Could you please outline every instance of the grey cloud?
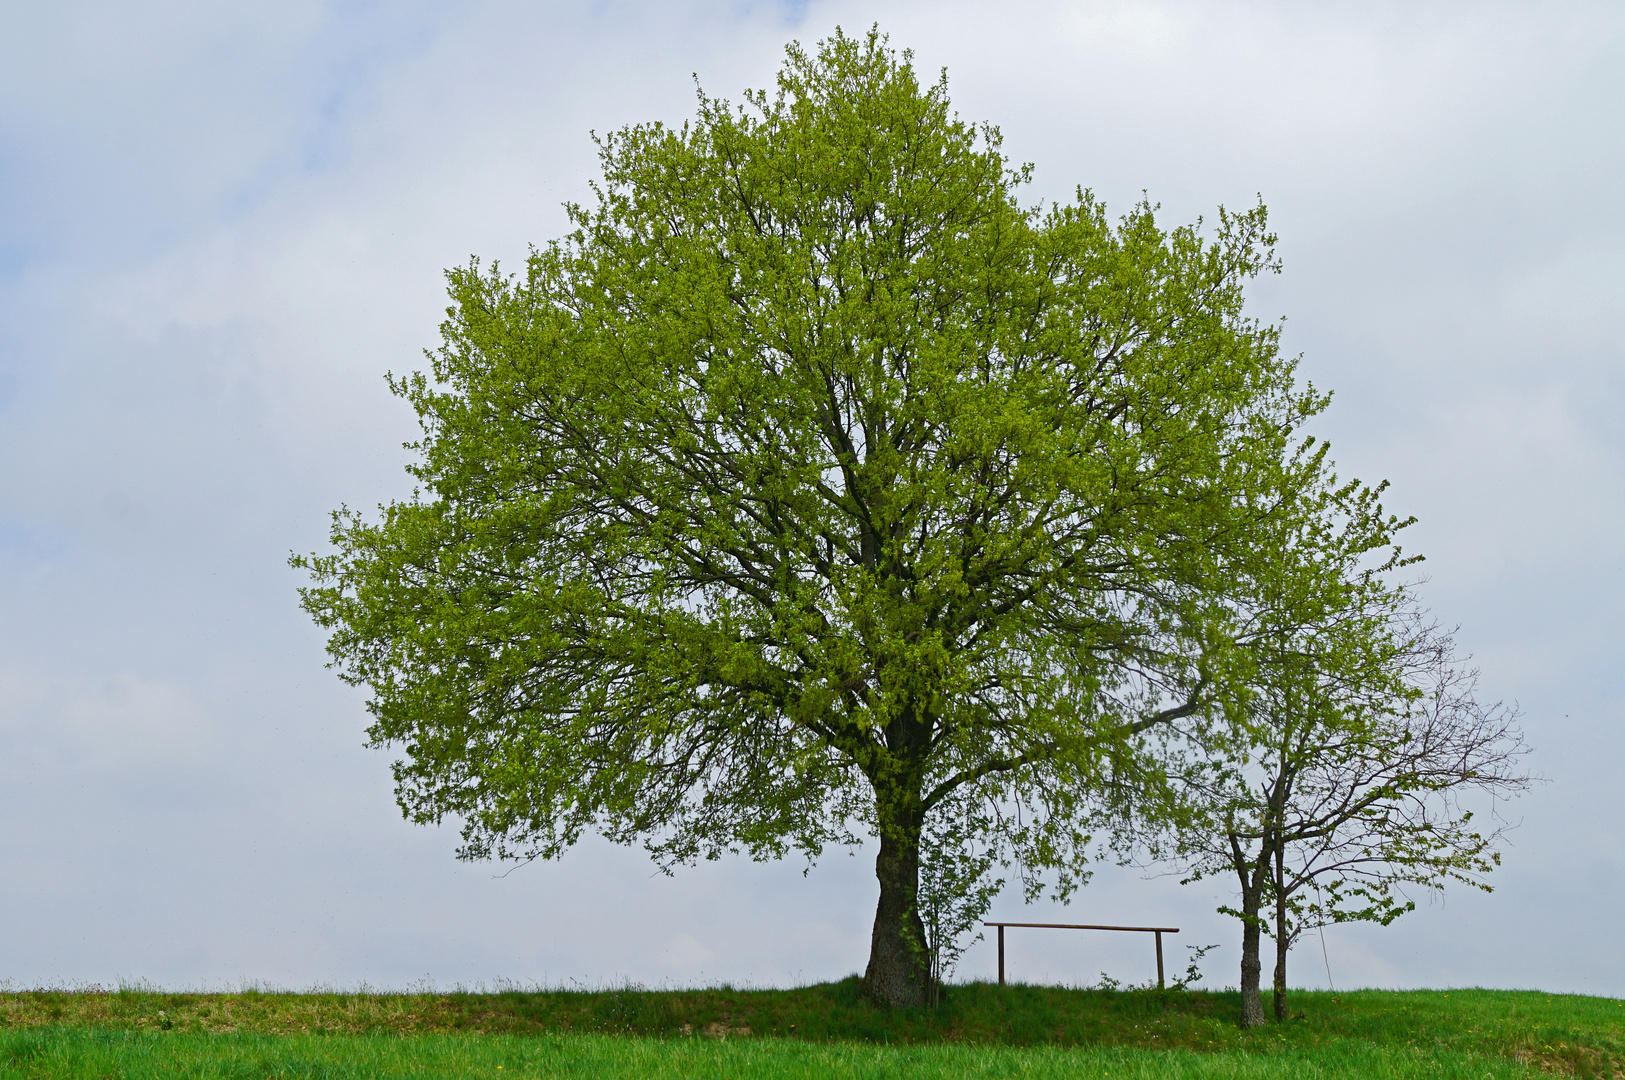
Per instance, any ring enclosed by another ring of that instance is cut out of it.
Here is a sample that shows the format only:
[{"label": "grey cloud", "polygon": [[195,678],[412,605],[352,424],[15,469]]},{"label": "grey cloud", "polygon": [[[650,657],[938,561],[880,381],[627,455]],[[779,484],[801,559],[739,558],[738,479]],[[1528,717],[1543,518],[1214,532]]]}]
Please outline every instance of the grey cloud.
[{"label": "grey cloud", "polygon": [[[287,984],[522,979],[758,980],[837,977],[861,966],[874,893],[864,854],[814,869],[729,863],[662,878],[637,854],[590,842],[562,862],[510,874],[452,862],[453,833],[407,827],[394,810],[384,754],[362,749],[363,699],[323,670],[319,635],[296,609],[286,552],[320,547],[329,510],[403,496],[411,415],[383,389],[381,373],[418,368],[444,307],[440,271],[475,254],[513,264],[564,227],[560,201],[583,198],[596,161],[588,130],[691,113],[694,81],[727,98],[772,79],[784,41],[880,23],[929,73],[945,63],[960,114],[1000,124],[1012,157],[1037,163],[1034,197],[1061,198],[1082,183],[1123,209],[1145,190],[1177,222],[1264,197],[1280,230],[1286,274],[1259,284],[1253,310],[1285,322],[1286,345],[1337,399],[1321,425],[1346,473],[1393,481],[1392,508],[1417,515],[1431,605],[1479,655],[1491,694],[1522,701],[1548,784],[1516,809],[1525,818],[1494,896],[1453,895],[1383,931],[1327,933],[1338,984],[1471,982],[1622,993],[1625,983],[1597,959],[1625,947],[1620,931],[1575,932],[1605,909],[1625,808],[1607,765],[1621,755],[1618,543],[1622,500],[1619,318],[1625,230],[1616,198],[1623,20],[1614,6],[970,3],[614,4],[200,5],[37,7],[0,48],[1,251],[19,252],[0,279],[0,612],[1,934],[14,982],[145,977],[173,985],[260,978]],[[1080,902],[1092,917],[1144,911],[1227,947],[1209,957],[1210,982],[1234,981],[1234,935],[1208,893],[1105,868]],[[1143,976],[1129,943],[1015,942],[1019,962],[1058,980]],[[1303,952],[1294,976],[1324,981],[1318,958]],[[987,947],[975,947],[966,974],[991,971]]]}]

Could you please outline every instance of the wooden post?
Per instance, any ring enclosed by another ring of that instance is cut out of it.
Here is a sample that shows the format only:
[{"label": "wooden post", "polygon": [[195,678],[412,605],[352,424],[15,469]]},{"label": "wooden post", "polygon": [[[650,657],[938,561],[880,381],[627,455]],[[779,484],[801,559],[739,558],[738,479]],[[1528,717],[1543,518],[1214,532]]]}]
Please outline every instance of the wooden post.
[{"label": "wooden post", "polygon": [[1005,985],[1005,926],[1001,924],[998,928],[998,979],[1000,987]]},{"label": "wooden post", "polygon": [[1157,982],[1159,991],[1164,988],[1164,966],[1162,944],[1162,930],[1155,931],[1157,966],[1158,978]]}]

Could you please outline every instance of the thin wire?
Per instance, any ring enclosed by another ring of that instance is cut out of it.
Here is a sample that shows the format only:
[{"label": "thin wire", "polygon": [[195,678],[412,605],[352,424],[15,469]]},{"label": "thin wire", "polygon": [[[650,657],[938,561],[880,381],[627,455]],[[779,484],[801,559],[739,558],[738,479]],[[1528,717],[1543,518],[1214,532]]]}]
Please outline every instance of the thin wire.
[{"label": "thin wire", "polygon": [[1332,980],[1326,949],[1324,938],[1324,925],[1322,924],[1318,929],[1323,952],[1323,960],[1325,963],[1328,979],[1328,983],[1329,989],[1335,990]]}]

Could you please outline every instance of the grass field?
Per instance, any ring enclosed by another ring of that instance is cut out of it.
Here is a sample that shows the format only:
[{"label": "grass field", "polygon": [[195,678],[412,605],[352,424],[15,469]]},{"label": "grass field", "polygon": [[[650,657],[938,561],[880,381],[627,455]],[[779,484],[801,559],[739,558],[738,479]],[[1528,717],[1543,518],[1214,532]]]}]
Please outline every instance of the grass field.
[{"label": "grass field", "polygon": [[871,1008],[849,981],[790,990],[731,990],[384,994],[168,993],[135,987],[112,992],[0,991],[0,1077],[325,1077],[880,1077],[1227,1077],[1625,1077],[1625,1003],[1611,999],[1501,991],[1293,993],[1291,1020],[1244,1033],[1234,1026],[1240,1003],[1235,993],[1082,990],[978,984],[955,986],[941,1009],[892,1014]]}]

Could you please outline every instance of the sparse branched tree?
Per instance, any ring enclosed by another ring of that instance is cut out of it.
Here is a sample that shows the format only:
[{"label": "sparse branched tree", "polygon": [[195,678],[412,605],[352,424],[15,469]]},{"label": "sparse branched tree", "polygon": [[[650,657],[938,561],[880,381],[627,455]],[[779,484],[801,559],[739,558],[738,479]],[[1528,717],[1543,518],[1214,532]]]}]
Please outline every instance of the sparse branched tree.
[{"label": "sparse branched tree", "polygon": [[1286,1019],[1286,971],[1288,951],[1303,932],[1333,923],[1364,921],[1385,925],[1416,906],[1412,892],[1437,892],[1453,880],[1491,891],[1484,878],[1500,861],[1496,847],[1506,826],[1495,814],[1486,822],[1467,804],[1475,797],[1508,798],[1530,783],[1520,764],[1524,749],[1512,709],[1476,699],[1477,673],[1456,658],[1452,637],[1423,619],[1403,593],[1367,581],[1348,608],[1324,624],[1283,638],[1268,632],[1251,643],[1259,658],[1237,756],[1228,764],[1208,763],[1187,773],[1192,812],[1173,841],[1171,853],[1188,867],[1187,881],[1233,873],[1239,885],[1239,904],[1220,908],[1243,922],[1241,981],[1244,1027],[1262,1024],[1260,937],[1266,933],[1275,940],[1274,1015]]},{"label": "sparse branched tree", "polygon": [[976,801],[974,787],[956,789],[927,815],[920,839],[920,873],[916,904],[922,920],[933,1004],[964,951],[980,936],[976,926],[1006,882],[998,872],[999,852],[994,839],[1001,833],[991,808]]},{"label": "sparse branched tree", "polygon": [[[643,842],[663,867],[737,850],[766,859],[876,838],[879,896],[866,984],[878,1001],[906,1007],[927,1000],[931,962],[985,900],[992,867],[1014,865],[1064,898],[1085,873],[1088,808],[1106,791],[1154,790],[1156,727],[1203,713],[1203,696],[1227,680],[1226,590],[1260,573],[1279,537],[1340,513],[1367,548],[1385,545],[1394,527],[1367,489],[1333,484],[1322,448],[1296,434],[1325,398],[1295,384],[1274,330],[1242,315],[1244,282],[1276,266],[1263,209],[1220,214],[1216,229],[1162,229],[1146,204],[1114,223],[1086,191],[1067,204],[1024,208],[995,128],[966,125],[951,112],[944,80],[928,86],[876,33],[790,49],[775,92],[748,93],[742,107],[703,96],[691,124],[632,126],[600,141],[603,174],[591,205],[569,207],[575,231],[532,254],[520,278],[475,264],[449,273],[452,304],[431,372],[391,381],[421,417],[417,494],[369,519],[336,514],[332,554],[295,558],[315,579],[303,595],[344,678],[370,688],[373,744],[398,747],[397,799],[411,821],[462,820],[464,858],[555,858],[590,828],[617,842]],[[935,938],[928,942],[918,889],[924,859]]]}]

